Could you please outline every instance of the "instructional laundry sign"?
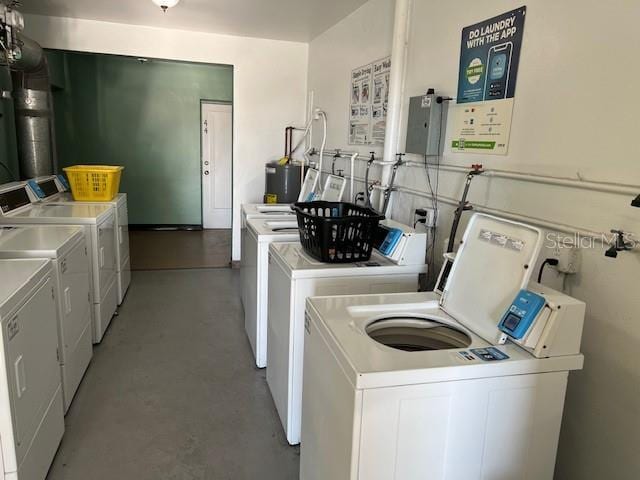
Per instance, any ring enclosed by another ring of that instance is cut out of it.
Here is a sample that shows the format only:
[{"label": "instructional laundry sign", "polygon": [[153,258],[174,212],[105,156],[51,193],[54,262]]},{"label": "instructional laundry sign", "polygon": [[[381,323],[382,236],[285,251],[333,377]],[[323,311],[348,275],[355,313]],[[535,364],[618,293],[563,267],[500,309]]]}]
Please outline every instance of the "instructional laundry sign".
[{"label": "instructional laundry sign", "polygon": [[391,61],[389,57],[373,63],[356,69],[352,71],[351,79],[349,133],[349,143],[355,145],[384,144],[384,140],[389,92],[389,81]]},{"label": "instructional laundry sign", "polygon": [[457,100],[457,106],[454,113],[454,125],[455,129],[451,146],[453,151],[462,152],[506,154],[508,150],[511,122],[525,19],[526,7],[520,8],[467,27],[462,30],[462,35]]}]

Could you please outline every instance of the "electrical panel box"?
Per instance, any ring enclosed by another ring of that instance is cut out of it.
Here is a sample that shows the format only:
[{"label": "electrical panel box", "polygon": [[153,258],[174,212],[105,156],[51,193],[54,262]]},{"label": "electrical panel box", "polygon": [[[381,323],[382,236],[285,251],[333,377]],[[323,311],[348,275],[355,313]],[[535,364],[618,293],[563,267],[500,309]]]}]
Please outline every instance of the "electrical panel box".
[{"label": "electrical panel box", "polygon": [[444,133],[447,116],[447,101],[438,102],[438,96],[430,89],[426,95],[410,98],[409,113],[407,128],[406,148],[405,149],[406,153],[416,154],[425,156],[437,156],[441,155],[444,147]]}]

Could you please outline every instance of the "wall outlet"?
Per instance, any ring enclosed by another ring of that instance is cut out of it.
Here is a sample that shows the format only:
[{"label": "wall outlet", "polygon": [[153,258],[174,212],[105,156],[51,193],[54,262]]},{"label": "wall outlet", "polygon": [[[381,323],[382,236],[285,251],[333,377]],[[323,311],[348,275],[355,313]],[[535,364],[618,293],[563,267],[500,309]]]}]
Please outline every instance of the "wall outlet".
[{"label": "wall outlet", "polygon": [[426,214],[425,221],[426,219],[425,226],[425,227],[430,228],[434,228],[436,225],[436,219],[437,217],[436,212],[437,211],[432,208],[426,207],[424,207]]},{"label": "wall outlet", "polygon": [[558,259],[558,264],[556,268],[558,272],[566,274],[575,274],[579,272],[581,261],[580,249],[574,243],[564,241],[566,242],[559,242],[552,250],[551,257]]}]

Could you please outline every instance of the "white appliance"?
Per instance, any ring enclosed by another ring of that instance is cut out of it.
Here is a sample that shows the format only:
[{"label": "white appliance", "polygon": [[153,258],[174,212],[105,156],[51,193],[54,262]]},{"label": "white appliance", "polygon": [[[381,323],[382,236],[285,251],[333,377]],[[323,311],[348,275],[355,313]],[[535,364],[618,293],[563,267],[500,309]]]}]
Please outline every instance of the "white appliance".
[{"label": "white appliance", "polygon": [[131,280],[131,271],[129,241],[127,193],[119,193],[112,201],[104,202],[97,202],[75,201],[69,190],[69,186],[64,176],[60,175],[54,175],[35,178],[26,182],[35,197],[40,201],[53,204],[68,204],[109,205],[114,208],[117,226],[115,230],[115,247],[117,273],[118,305],[122,304]]},{"label": "white appliance", "polygon": [[320,199],[324,201],[335,202],[340,202],[342,201],[347,182],[345,177],[329,174],[326,177],[325,183]]},{"label": "white appliance", "polygon": [[64,433],[63,403],[59,365],[56,356],[57,347],[55,289],[50,261],[44,259],[0,260],[0,319],[2,326],[0,373],[0,436],[1,440],[0,478],[7,480],[44,480]]},{"label": "white appliance", "polygon": [[[255,218],[261,218],[285,216],[291,216],[295,218],[295,214],[292,210],[290,204],[243,204],[241,208],[242,228],[244,228],[248,219]],[[346,178],[333,175],[327,175],[323,191],[319,199],[326,201],[341,201],[346,187]],[[315,192],[318,179],[318,171],[314,169],[308,169],[298,200],[299,201],[311,201],[315,199]]]},{"label": "white appliance", "polygon": [[552,479],[569,371],[582,368],[584,358],[579,352],[585,304],[561,293],[528,282],[541,246],[542,234],[537,228],[478,214],[471,219],[442,295],[435,292],[308,299],[307,307],[301,464],[300,479],[309,480],[333,478],[377,480],[457,479]]},{"label": "white appliance", "polygon": [[418,232],[413,228],[395,221],[388,219],[384,219],[378,226],[379,235],[378,242],[375,246],[386,256],[398,264],[403,265],[408,264],[425,263],[427,244],[427,236],[426,232]]},{"label": "white appliance", "polygon": [[[272,216],[294,216],[295,214],[291,209],[290,204],[244,204],[241,206],[242,216],[242,228],[245,228],[247,220],[251,218],[262,218]],[[302,201],[315,191],[319,177],[317,169],[308,169],[299,194],[298,201]]]},{"label": "white appliance", "polygon": [[267,380],[289,443],[296,444],[300,442],[304,337],[305,302],[307,297],[315,296],[391,292],[417,292],[419,274],[426,273],[427,269],[425,263],[400,266],[374,250],[369,262],[337,264],[322,263],[308,256],[299,243],[274,243],[270,247],[269,284],[268,289],[267,364]]},{"label": "white appliance", "polygon": [[255,218],[274,218],[287,217],[295,221],[296,217],[289,204],[243,204],[241,208],[242,222],[242,228],[245,228],[248,220]]},{"label": "white appliance", "polygon": [[318,169],[309,168],[305,176],[298,199],[298,201],[303,202],[312,200],[314,198],[317,185],[320,177]]},{"label": "white appliance", "polygon": [[61,370],[64,411],[68,409],[93,355],[92,340],[90,285],[91,281],[89,261],[84,232],[81,227],[50,226],[23,226],[21,227],[0,227],[0,259],[35,258],[50,259],[52,264],[52,280],[56,294],[58,345],[58,358]]},{"label": "white appliance", "polygon": [[27,187],[23,185],[0,187],[0,225],[62,225],[83,227],[90,260],[92,278],[91,287],[93,307],[92,315],[93,319],[92,334],[94,343],[100,342],[117,308],[117,292],[115,242],[115,220],[114,209],[107,205],[99,205],[75,204],[59,205],[43,203],[31,204]]},{"label": "white appliance", "polygon": [[251,345],[257,368],[264,368],[267,363],[267,325],[269,246],[272,242],[291,242],[299,239],[298,222],[294,219],[262,219],[258,218],[248,220],[247,228],[243,230],[242,245],[243,254],[240,270],[245,321],[245,329]]}]

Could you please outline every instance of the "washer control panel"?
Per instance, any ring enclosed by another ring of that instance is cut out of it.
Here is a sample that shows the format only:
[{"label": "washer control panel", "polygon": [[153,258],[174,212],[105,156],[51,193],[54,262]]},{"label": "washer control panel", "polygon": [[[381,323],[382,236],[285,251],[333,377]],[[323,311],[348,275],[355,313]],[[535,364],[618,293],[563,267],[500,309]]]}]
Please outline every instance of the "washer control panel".
[{"label": "washer control panel", "polygon": [[521,290],[503,316],[499,324],[499,329],[511,337],[515,339],[519,340],[525,337],[533,325],[546,304],[545,298],[540,295],[527,290]]},{"label": "washer control panel", "polygon": [[384,240],[378,249],[383,255],[387,256],[391,256],[398,244],[402,238],[403,234],[402,230],[396,228],[392,228],[380,227],[385,229],[388,232]]}]

